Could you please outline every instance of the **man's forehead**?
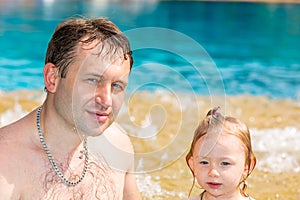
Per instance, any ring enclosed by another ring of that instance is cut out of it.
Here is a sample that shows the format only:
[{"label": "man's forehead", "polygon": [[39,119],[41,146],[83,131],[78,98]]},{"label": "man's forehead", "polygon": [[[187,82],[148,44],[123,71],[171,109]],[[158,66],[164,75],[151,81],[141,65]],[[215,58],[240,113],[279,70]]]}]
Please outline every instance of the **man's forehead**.
[{"label": "man's forehead", "polygon": [[86,57],[86,58],[81,64],[79,69],[79,73],[83,75],[86,74],[90,74],[100,76],[104,76],[107,74],[114,74],[114,76],[129,76],[130,70],[130,65],[129,60],[123,60],[119,58],[118,60],[107,61],[93,55],[90,55]]},{"label": "man's forehead", "polygon": [[115,57],[124,57],[125,54],[129,52],[124,52],[122,48],[119,44],[114,44],[116,43],[112,41],[111,42],[112,38],[108,38],[102,41],[98,39],[94,40],[90,42],[81,42],[78,44],[78,48],[80,52],[81,51],[104,57],[108,57],[107,56],[112,58]]},{"label": "man's forehead", "polygon": [[83,61],[83,63],[90,64],[97,64],[101,63],[103,67],[104,66],[109,66],[113,64],[116,65],[121,65],[124,60],[125,60],[125,56],[121,48],[111,48],[107,46],[108,45],[103,46],[99,43],[98,45],[89,49],[85,49],[81,48],[78,52],[80,58],[81,57]]}]

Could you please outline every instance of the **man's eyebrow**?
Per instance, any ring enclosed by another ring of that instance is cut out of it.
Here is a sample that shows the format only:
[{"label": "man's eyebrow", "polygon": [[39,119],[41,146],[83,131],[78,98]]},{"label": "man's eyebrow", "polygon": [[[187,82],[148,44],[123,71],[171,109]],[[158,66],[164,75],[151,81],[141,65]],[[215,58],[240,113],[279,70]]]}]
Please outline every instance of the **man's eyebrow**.
[{"label": "man's eyebrow", "polygon": [[105,76],[92,72],[85,74],[85,76],[92,76],[100,78],[98,79],[103,79],[104,77]]},{"label": "man's eyebrow", "polygon": [[124,84],[126,87],[128,85],[128,81],[120,80],[116,80],[118,81],[114,81],[116,82]]}]

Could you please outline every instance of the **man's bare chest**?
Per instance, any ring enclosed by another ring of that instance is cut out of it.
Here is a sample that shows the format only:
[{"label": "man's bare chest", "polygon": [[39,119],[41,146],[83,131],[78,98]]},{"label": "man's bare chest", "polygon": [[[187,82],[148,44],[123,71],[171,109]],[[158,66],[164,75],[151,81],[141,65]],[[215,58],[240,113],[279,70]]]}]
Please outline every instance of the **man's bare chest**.
[{"label": "man's bare chest", "polygon": [[[19,186],[22,188],[21,199],[27,200],[32,199],[36,199],[51,200],[55,199],[68,200],[72,199],[73,200],[108,199],[119,199],[115,196],[119,194],[117,194],[112,172],[109,168],[106,168],[95,163],[90,163],[89,167],[87,171],[86,175],[82,181],[76,185],[72,186],[66,185],[48,164],[48,170],[42,170],[42,173],[31,174],[33,175],[27,178],[27,184],[23,181],[23,186]],[[73,175],[67,176],[70,180],[74,180],[78,179],[79,174],[71,174]]]}]

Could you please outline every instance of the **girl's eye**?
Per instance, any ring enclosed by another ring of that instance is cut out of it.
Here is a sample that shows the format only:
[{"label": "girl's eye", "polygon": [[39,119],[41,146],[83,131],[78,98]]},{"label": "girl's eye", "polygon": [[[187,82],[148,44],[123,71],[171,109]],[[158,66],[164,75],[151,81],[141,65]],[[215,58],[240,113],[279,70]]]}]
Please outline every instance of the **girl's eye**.
[{"label": "girl's eye", "polygon": [[221,165],[226,166],[230,165],[232,163],[226,162],[221,162]]},{"label": "girl's eye", "polygon": [[200,161],[201,166],[202,165],[206,165],[209,164],[208,161]]}]

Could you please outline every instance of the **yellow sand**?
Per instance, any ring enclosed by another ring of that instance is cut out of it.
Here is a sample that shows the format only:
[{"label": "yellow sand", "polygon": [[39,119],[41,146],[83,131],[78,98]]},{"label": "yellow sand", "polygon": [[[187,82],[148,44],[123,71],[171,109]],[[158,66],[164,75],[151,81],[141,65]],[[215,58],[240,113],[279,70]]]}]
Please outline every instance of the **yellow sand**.
[{"label": "yellow sand", "polygon": [[[138,154],[149,153],[165,148],[171,150],[174,154],[178,153],[182,153],[177,159],[169,160],[162,167],[158,167],[162,162],[161,158],[153,158],[144,164],[154,166],[151,171],[137,176],[143,197],[143,199],[182,199],[187,196],[189,190],[192,183],[192,177],[185,162],[184,157],[194,130],[200,120],[212,106],[210,97],[204,96],[195,96],[188,94],[178,94],[174,95],[164,94],[153,94],[146,92],[141,92],[130,97],[127,97],[124,105],[124,109],[120,114],[118,119],[119,123],[129,126],[123,127],[130,133],[135,150]],[[225,108],[221,108],[227,115],[231,115],[241,119],[251,128],[261,129],[282,128],[291,126],[300,129],[300,105],[298,101],[288,99],[282,100],[271,100],[265,97],[257,97],[249,95],[244,95],[240,96],[229,96],[224,99],[214,100],[222,105],[226,104]],[[294,172],[272,173],[255,169],[248,179],[249,185],[248,193],[254,198],[268,200],[282,199],[286,200],[291,199],[295,200],[300,198],[300,180],[299,173]],[[37,106],[43,101],[44,95],[42,91],[19,91],[10,93],[0,92],[0,116],[8,110],[14,110],[16,105],[20,104],[23,110],[28,112]],[[152,124],[158,127],[159,133],[155,137],[143,138],[139,137],[139,130],[133,127],[146,126]],[[143,179],[148,176],[152,181],[149,186]],[[197,194],[202,190],[195,188],[192,194]],[[154,183],[160,185],[159,189],[153,187]],[[176,143],[175,147],[170,147],[172,142]],[[176,142],[176,138],[181,139]]]}]

